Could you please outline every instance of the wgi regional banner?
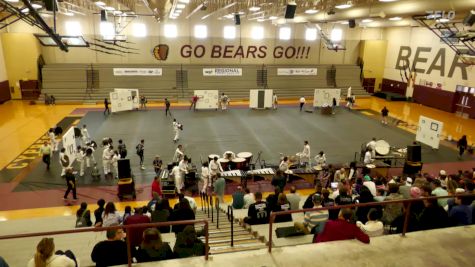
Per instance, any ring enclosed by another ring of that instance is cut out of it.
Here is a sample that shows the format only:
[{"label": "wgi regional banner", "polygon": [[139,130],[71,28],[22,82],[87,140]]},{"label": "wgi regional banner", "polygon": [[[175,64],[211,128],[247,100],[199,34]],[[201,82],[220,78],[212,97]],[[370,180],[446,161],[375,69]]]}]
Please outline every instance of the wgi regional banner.
[{"label": "wgi regional banner", "polygon": [[277,75],[282,76],[301,75],[303,76],[308,75],[317,75],[317,68],[278,68],[277,71]]},{"label": "wgi regional banner", "polygon": [[203,76],[242,76],[242,68],[203,68]]},{"label": "wgi regional banner", "polygon": [[162,76],[162,68],[113,68],[113,72],[114,76]]}]

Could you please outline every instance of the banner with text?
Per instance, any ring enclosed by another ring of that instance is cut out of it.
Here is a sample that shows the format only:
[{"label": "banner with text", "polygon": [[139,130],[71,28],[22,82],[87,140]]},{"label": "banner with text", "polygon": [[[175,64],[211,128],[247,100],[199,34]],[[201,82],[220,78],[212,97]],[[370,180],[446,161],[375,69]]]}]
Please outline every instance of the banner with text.
[{"label": "banner with text", "polygon": [[300,76],[304,76],[317,75],[317,68],[278,68],[277,71],[277,75],[282,76],[293,76],[291,75]]},{"label": "banner with text", "polygon": [[114,76],[162,76],[162,68],[113,68],[113,72]]},{"label": "banner with text", "polygon": [[242,68],[203,68],[203,76],[242,76]]}]

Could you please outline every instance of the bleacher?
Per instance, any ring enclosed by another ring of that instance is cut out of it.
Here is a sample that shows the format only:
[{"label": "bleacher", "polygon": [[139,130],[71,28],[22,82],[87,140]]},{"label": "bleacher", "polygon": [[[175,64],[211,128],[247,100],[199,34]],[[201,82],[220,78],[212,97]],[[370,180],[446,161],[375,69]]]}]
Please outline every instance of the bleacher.
[{"label": "bleacher", "polygon": [[[210,66],[198,65],[168,65],[160,66],[163,70],[163,76],[114,76],[112,71],[113,67],[131,67],[152,68],[156,65],[136,65],[88,64],[49,64],[44,66],[42,70],[43,78],[43,89],[39,100],[43,102],[43,94],[54,95],[59,103],[100,103],[116,88],[138,88],[141,94],[146,96],[151,101],[162,101],[166,97],[174,101],[191,99],[194,90],[219,90],[226,93],[233,100],[245,100],[249,98],[249,89],[263,88],[256,83],[257,72],[263,68],[259,65],[241,65],[237,66],[243,69],[243,75],[235,77],[203,77],[201,68]],[[298,99],[301,95],[309,97],[313,96],[313,90],[319,88],[331,88],[335,86],[327,84],[326,73],[332,67],[328,65],[308,66],[291,66],[267,65],[267,88],[273,89],[280,99]],[[347,87],[352,87],[352,94],[358,97],[369,97],[368,93],[363,89],[360,79],[360,68],[355,65],[335,65],[336,71],[336,88],[342,89],[342,95],[346,96]],[[313,67],[318,69],[318,76],[277,76],[277,69],[282,67]],[[177,77],[181,68],[186,74],[185,82],[181,83]]]}]

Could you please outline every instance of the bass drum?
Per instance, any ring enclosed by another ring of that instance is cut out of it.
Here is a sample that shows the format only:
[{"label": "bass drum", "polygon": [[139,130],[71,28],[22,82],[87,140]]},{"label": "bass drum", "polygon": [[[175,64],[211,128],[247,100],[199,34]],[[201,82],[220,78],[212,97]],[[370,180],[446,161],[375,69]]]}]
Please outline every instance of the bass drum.
[{"label": "bass drum", "polygon": [[253,155],[251,152],[241,152],[236,155],[239,158],[243,158],[245,159],[245,163],[244,170],[249,170]]},{"label": "bass drum", "polygon": [[233,159],[231,163],[231,170],[246,170],[246,163],[247,163],[245,158],[238,158],[240,157]]},{"label": "bass drum", "polygon": [[230,161],[226,159],[222,158],[220,158],[219,157],[218,162],[221,166],[223,171],[229,171],[230,165]]},{"label": "bass drum", "polygon": [[390,150],[390,146],[388,142],[384,140],[378,140],[377,142],[376,140],[375,150],[376,154],[383,156],[385,156],[389,154]]}]

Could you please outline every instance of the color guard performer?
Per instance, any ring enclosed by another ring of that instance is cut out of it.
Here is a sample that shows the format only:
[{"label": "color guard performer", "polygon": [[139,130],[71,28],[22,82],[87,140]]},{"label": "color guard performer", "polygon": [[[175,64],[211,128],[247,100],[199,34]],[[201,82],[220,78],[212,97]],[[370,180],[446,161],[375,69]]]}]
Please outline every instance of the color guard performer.
[{"label": "color guard performer", "polygon": [[120,159],[120,155],[118,151],[116,150],[115,150],[111,160],[111,164],[115,174],[115,178],[117,179],[119,178],[118,169],[118,160]]},{"label": "color guard performer", "polygon": [[75,200],[77,200],[76,191],[76,178],[73,172],[73,168],[69,167],[67,167],[65,171],[65,177],[67,185],[67,189],[65,192],[63,199],[66,200],[67,200],[68,196],[70,191],[72,191],[74,201]]},{"label": "color guard performer", "polygon": [[182,125],[175,120],[177,119],[173,119],[173,128],[175,135],[173,140],[175,144],[176,143],[179,141],[179,137],[180,131],[181,130],[183,129]]},{"label": "color guard performer", "polygon": [[77,149],[75,157],[76,157],[76,161],[78,162],[79,166],[79,174],[80,176],[84,176],[84,171],[85,155],[86,157],[84,149],[80,146],[77,146]]},{"label": "color guard performer", "polygon": [[86,168],[90,168],[91,166],[91,161],[94,166],[96,163],[94,155],[95,147],[94,142],[88,142],[90,143],[86,144],[85,151],[85,162]]},{"label": "color guard performer", "polygon": [[184,188],[184,179],[186,174],[188,174],[188,159],[185,155],[183,159],[184,160],[181,160],[178,166],[179,168],[179,175],[177,176],[175,176],[175,185],[178,193],[182,193],[181,192]]},{"label": "color guard performer", "polygon": [[58,150],[58,143],[56,139],[56,136],[54,132],[54,128],[50,128],[48,134],[48,135],[50,139],[50,143],[53,150],[53,152],[59,151]]},{"label": "color guard performer", "polygon": [[114,155],[113,146],[110,145],[103,150],[102,159],[104,174],[105,176],[112,172],[111,171],[112,159]]},{"label": "color guard performer", "polygon": [[180,144],[175,151],[173,158],[173,162],[179,163],[183,158],[184,156],[184,150],[182,145]]},{"label": "color guard performer", "polygon": [[90,140],[90,136],[87,129],[85,124],[84,124],[81,130],[81,137],[83,145],[84,147]]}]

